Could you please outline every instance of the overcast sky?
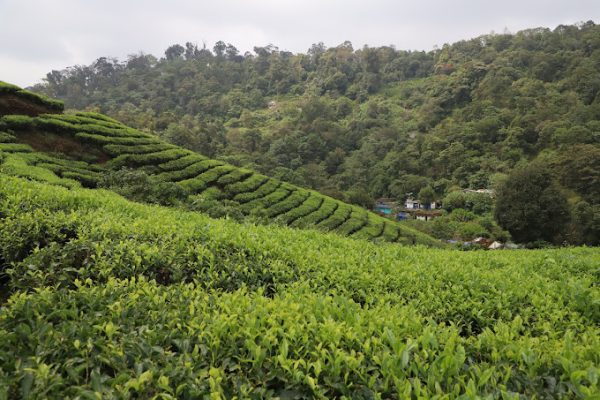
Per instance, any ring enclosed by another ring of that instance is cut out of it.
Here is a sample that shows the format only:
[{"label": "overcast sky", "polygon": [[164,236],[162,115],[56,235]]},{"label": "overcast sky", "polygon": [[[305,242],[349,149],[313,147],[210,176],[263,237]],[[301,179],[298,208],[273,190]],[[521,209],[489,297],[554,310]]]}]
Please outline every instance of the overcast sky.
[{"label": "overcast sky", "polygon": [[434,47],[492,32],[515,31],[540,26],[553,28],[558,25],[590,20],[600,24],[600,0],[410,0],[222,0],[214,1],[192,0],[0,0],[0,79],[26,87],[38,82],[50,71],[77,64],[87,64],[104,55],[123,59],[129,54],[143,52],[161,56],[168,45],[190,41],[212,47],[218,39],[231,43],[243,52],[257,46],[273,44],[284,50],[303,53],[314,43],[322,41],[329,48],[350,39],[356,49],[365,44],[373,46],[394,45],[399,49],[430,50]]}]

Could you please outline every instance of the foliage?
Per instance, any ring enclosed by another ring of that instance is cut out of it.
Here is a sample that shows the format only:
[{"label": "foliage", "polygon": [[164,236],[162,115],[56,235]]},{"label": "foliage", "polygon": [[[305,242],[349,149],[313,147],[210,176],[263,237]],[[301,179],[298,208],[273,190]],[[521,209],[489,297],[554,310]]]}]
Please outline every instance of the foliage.
[{"label": "foliage", "polygon": [[[305,228],[315,226],[313,216],[325,202],[325,196],[257,174],[253,171],[205,157],[165,142],[153,135],[133,129],[98,114],[81,113],[32,117],[11,115],[0,118],[0,127],[12,130],[15,141],[36,142],[36,148],[45,152],[34,152],[25,162],[48,170],[44,176],[49,179],[56,174],[67,184],[76,180],[86,187],[105,187],[136,201],[190,208],[217,217],[229,216],[239,220],[246,217],[266,223],[285,223]],[[409,227],[387,222],[383,218],[373,215],[369,218],[351,219],[348,214],[340,221],[319,226],[325,230],[335,230],[339,233],[369,239],[379,238],[385,224],[392,224],[396,235],[383,235],[386,240],[392,237],[394,241],[442,246],[436,240]],[[14,154],[33,151],[30,147],[21,143],[0,143],[0,150]],[[311,195],[316,197],[318,208],[303,204]],[[206,195],[212,191],[220,193],[218,197]],[[354,207],[355,213],[362,213],[358,207]],[[188,200],[188,195],[200,195]],[[320,224],[324,219],[316,218]]]},{"label": "foliage", "polygon": [[598,394],[600,294],[596,285],[598,258],[596,249],[523,250],[488,253],[428,249],[350,240],[338,236],[273,226],[240,225],[230,220],[214,220],[197,213],[132,203],[108,191],[62,188],[0,175],[0,213],[3,225],[0,235],[0,256],[9,264],[7,288],[13,294],[0,310],[0,393],[5,397],[74,397],[78,396],[191,398],[204,396],[223,397],[374,397],[397,398],[412,396],[458,398],[462,396],[500,398],[509,396],[566,398],[593,397]]},{"label": "foliage", "polygon": [[131,200],[166,205],[177,205],[186,200],[187,200],[188,193],[179,185],[169,182],[165,182],[147,174],[142,171],[124,168],[119,170],[106,173],[99,181],[98,187],[110,190],[122,195]]},{"label": "foliage", "polygon": [[496,218],[501,226],[509,231],[514,238],[521,242],[531,242],[542,239],[548,242],[560,242],[560,234],[564,232],[565,225],[569,220],[570,213],[566,197],[560,192],[551,175],[545,167],[540,165],[531,165],[526,167],[515,169],[508,177],[505,183],[498,189],[495,213]]},{"label": "foliage", "polygon": [[[32,103],[42,107],[33,111],[33,108],[29,107],[26,111],[35,113],[52,112],[62,112],[64,109],[64,102],[52,99],[51,99],[41,94],[22,89],[15,85],[0,81],[0,116],[10,114],[15,114],[14,110],[24,111],[23,103]],[[11,96],[19,100],[15,101],[11,98]]]},{"label": "foliage", "polygon": [[254,48],[254,53],[241,54],[230,44],[201,49],[191,44],[170,46],[162,59],[140,53],[123,62],[102,57],[89,66],[75,66],[63,71],[52,71],[36,91],[63,99],[69,107],[97,109],[138,128],[156,132],[171,143],[292,183],[362,205],[380,197],[393,197],[400,201],[430,186],[438,200],[455,188],[492,188],[518,165],[546,158],[556,180],[576,196],[596,206],[600,198],[597,160],[600,140],[600,61],[600,27],[591,21],[575,25],[523,30],[513,34],[488,34],[450,44],[428,52],[402,51],[385,46],[354,48],[348,41],[330,49],[318,43],[303,54],[292,54],[272,46]]}]

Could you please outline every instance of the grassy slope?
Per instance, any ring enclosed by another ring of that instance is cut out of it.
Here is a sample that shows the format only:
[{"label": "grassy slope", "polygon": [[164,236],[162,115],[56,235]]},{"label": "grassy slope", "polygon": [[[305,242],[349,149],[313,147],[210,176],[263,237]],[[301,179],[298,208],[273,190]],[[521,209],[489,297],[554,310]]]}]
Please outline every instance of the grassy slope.
[{"label": "grassy slope", "polygon": [[[79,113],[68,115],[43,114],[35,117],[23,115],[6,115],[0,118],[0,131],[11,131],[0,138],[0,152],[11,154],[6,172],[31,178],[40,177],[71,186],[78,181],[89,187],[93,187],[99,178],[98,172],[125,167],[139,168],[168,182],[175,182],[188,190],[191,194],[216,193],[218,201],[226,201],[228,205],[237,204],[240,210],[246,214],[258,213],[273,221],[297,227],[314,227],[360,238],[399,242],[405,244],[424,244],[432,246],[442,246],[439,242],[429,236],[378,216],[355,206],[350,206],[321,194],[272,179],[262,175],[215,160],[209,160],[199,154],[179,148],[162,141],[156,136],[132,129],[102,115],[91,113]],[[69,161],[69,157],[79,158],[77,163]],[[350,209],[340,218],[341,210]],[[66,158],[55,153],[67,153]],[[30,171],[29,166],[35,167]]]},{"label": "grassy slope", "polygon": [[312,398],[340,397],[381,398],[482,396],[511,398],[517,395],[560,398],[597,397],[600,359],[600,293],[597,286],[600,255],[597,249],[570,249],[535,251],[463,252],[361,242],[332,235],[281,227],[244,225],[167,208],[135,204],[104,190],[71,189],[0,175],[0,262],[9,267],[3,289],[15,293],[0,311],[0,393],[11,399],[28,393],[34,397],[94,397],[94,393],[125,398],[156,396],[190,398],[213,396]]}]

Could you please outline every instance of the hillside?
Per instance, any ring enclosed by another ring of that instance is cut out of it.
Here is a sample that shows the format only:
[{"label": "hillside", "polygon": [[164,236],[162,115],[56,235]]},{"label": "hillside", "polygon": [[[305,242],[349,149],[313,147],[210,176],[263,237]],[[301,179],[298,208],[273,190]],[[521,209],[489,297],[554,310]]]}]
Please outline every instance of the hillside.
[{"label": "hillside", "polygon": [[451,399],[478,396],[492,398],[593,398],[598,395],[600,366],[600,294],[597,284],[600,252],[589,248],[529,251],[461,252],[355,241],[335,235],[271,226],[242,225],[230,220],[213,220],[202,214],[130,202],[109,191],[62,187],[0,174],[0,261],[3,266],[2,292],[13,295],[0,309],[0,398],[146,398],[251,397],[272,398],[399,398],[444,396]]},{"label": "hillside", "polygon": [[[6,107],[0,110],[0,154],[6,154],[0,166],[5,173],[53,182],[70,187],[78,186],[95,187],[112,172],[127,167],[151,177],[147,184],[169,192],[175,184],[181,192],[176,194],[187,204],[193,204],[202,211],[214,213],[217,207],[244,215],[253,215],[267,221],[302,228],[314,228],[359,238],[411,244],[442,245],[429,236],[369,212],[360,207],[349,205],[311,190],[307,190],[218,160],[210,159],[192,151],[167,143],[154,135],[133,129],[107,117],[95,113],[12,115],[23,110],[22,104],[57,104],[9,85],[1,84],[12,90],[0,92],[0,100],[5,99]],[[127,176],[114,182],[112,187],[118,191],[128,184]],[[138,191],[149,189],[140,187]]]},{"label": "hillside", "polygon": [[[192,165],[207,163],[227,170],[216,175],[236,177],[237,183],[191,178],[197,188],[224,193],[257,175],[161,141],[155,136],[125,126],[98,113],[7,115],[0,117],[0,333],[0,398],[209,398],[398,398],[597,398],[600,369],[600,292],[597,284],[600,253],[596,248],[466,252],[346,238],[338,234],[212,218],[174,201],[169,207],[130,201],[117,194],[134,174],[147,174],[147,182],[168,193],[184,193],[185,178],[162,181],[161,174],[186,175],[186,168],[165,168],[185,161]],[[403,232],[400,241],[410,238],[435,245],[433,240]],[[11,89],[18,102],[36,95]],[[269,179],[295,193],[304,189]],[[105,190],[96,187],[107,179],[116,181]],[[132,168],[119,176],[124,164]],[[351,207],[323,196],[323,200]],[[254,196],[257,190],[238,193]],[[43,106],[47,98],[33,100]]]},{"label": "hillside", "polygon": [[233,45],[218,42],[212,50],[191,44],[170,46],[161,59],[147,54],[137,54],[124,61],[103,57],[88,66],[75,66],[48,74],[45,83],[33,89],[64,100],[69,108],[95,108],[137,128],[155,131],[166,139],[213,157],[222,157],[240,165],[254,165],[260,171],[342,197],[356,198],[356,188],[372,197],[402,197],[430,185],[440,197],[453,185],[475,189],[491,186],[517,165],[542,160],[562,185],[590,203],[600,197],[599,191],[586,192],[578,183],[587,179],[600,188],[598,174],[571,179],[574,161],[569,159],[573,145],[580,147],[577,163],[591,163],[590,158],[597,154],[600,137],[600,27],[591,21],[575,25],[530,29],[511,34],[489,34],[447,45],[432,51],[412,52],[386,47],[355,49],[349,41],[332,48],[316,43],[306,53],[294,54],[270,46],[254,48],[254,53],[239,54]]},{"label": "hillside", "polygon": [[[354,49],[349,41],[328,49],[322,43],[313,45],[306,53],[292,54],[272,46],[255,47],[253,53],[240,54],[233,45],[219,42],[211,49],[190,43],[172,45],[161,58],[146,54],[133,55],[124,61],[103,57],[88,66],[79,65],[48,73],[45,82],[33,90],[64,100],[68,107],[100,111],[136,128],[155,132],[170,142],[240,166],[370,208],[374,199],[382,197],[400,200],[426,189],[439,201],[460,189],[498,189],[512,171],[532,165],[547,170],[568,201],[571,214],[556,237],[543,239],[558,243],[598,245],[600,236],[600,27],[591,21],[574,25],[528,29],[515,33],[489,34],[445,45],[432,51],[405,51],[388,47]],[[446,239],[485,235],[505,240],[490,214],[464,227],[454,226],[459,217],[421,228]]]}]

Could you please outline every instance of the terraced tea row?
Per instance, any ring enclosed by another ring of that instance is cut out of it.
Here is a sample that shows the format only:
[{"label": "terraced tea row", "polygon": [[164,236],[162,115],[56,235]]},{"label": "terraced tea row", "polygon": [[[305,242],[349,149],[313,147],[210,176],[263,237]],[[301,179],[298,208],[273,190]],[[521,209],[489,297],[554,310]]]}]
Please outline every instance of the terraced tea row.
[{"label": "terraced tea row", "polygon": [[[169,144],[150,134],[129,128],[113,120],[94,113],[77,113],[65,115],[42,115],[35,117],[20,115],[8,115],[0,118],[0,129],[12,142],[0,144],[0,151],[16,157],[20,154],[34,151],[54,154],[62,149],[64,154],[63,161],[55,155],[23,157],[24,163],[39,168],[44,168],[56,175],[56,179],[78,180],[87,187],[93,187],[98,181],[98,172],[118,169],[124,167],[140,169],[162,181],[174,183],[182,187],[191,195],[203,194],[208,190],[219,195],[211,197],[239,205],[238,209],[243,213],[260,215],[268,220],[303,228],[316,228],[365,239],[390,240],[408,244],[424,244],[439,247],[439,242],[415,230],[407,228],[357,207],[346,204],[315,192],[290,185],[245,169],[232,166],[218,160],[208,159],[191,151]],[[84,158],[80,151],[83,146],[87,151]]]},{"label": "terraced tea row", "polygon": [[35,116],[41,113],[61,113],[64,108],[63,102],[47,98],[47,97],[22,89],[15,85],[0,81],[0,116],[11,114],[22,114]]}]

